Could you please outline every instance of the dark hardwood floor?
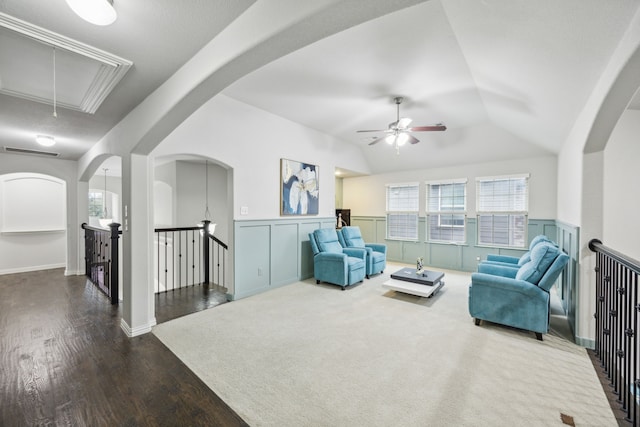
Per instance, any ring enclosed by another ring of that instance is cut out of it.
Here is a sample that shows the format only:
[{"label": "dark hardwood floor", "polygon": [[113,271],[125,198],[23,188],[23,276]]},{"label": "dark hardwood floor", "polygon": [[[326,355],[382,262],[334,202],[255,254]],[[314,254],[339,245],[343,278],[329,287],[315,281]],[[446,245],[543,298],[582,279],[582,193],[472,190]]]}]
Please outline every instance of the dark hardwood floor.
[{"label": "dark hardwood floor", "polygon": [[[129,339],[120,328],[120,311],[83,276],[64,276],[61,269],[0,276],[0,426],[175,426],[247,426],[245,422],[199,379],[151,333]],[[158,296],[158,322],[222,302],[218,293],[197,288],[192,288],[174,298]],[[187,291],[203,297],[189,300]]]}]

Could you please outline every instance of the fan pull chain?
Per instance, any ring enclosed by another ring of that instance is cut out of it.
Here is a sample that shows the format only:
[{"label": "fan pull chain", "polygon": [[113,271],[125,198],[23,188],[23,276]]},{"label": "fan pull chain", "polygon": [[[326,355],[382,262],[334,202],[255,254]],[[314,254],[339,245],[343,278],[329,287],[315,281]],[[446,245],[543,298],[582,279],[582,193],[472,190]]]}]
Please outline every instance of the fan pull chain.
[{"label": "fan pull chain", "polygon": [[53,47],[53,117],[57,118],[57,106],[56,81],[56,49],[57,48]]}]

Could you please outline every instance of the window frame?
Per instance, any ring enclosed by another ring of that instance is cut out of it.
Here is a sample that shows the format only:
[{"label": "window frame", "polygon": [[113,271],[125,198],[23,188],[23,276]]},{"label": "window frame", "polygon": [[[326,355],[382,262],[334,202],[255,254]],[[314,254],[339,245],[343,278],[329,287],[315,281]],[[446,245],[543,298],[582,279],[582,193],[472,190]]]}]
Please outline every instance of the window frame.
[{"label": "window frame", "polygon": [[[385,197],[386,209],[386,240],[410,241],[415,242],[419,240],[419,211],[420,201],[419,199],[420,191],[418,182],[407,183],[386,184],[386,193]],[[407,205],[402,209],[392,209],[390,197],[390,191],[394,189],[410,189],[415,192],[415,198],[410,197],[406,200],[411,206]],[[405,234],[401,235],[391,232],[391,226],[394,221],[391,219],[393,216],[406,217],[413,226],[404,228]]]},{"label": "window frame", "polygon": [[[467,184],[468,180],[465,178],[456,179],[424,182],[426,187],[425,192],[426,202],[425,200],[426,225],[425,229],[426,241],[431,243],[466,244],[467,240],[466,232],[467,228]],[[438,239],[433,237],[430,222],[430,216],[437,216],[438,222],[437,227],[443,229],[448,228],[453,230],[458,229],[462,229],[462,240]],[[443,204],[443,200],[442,192],[443,186],[451,186],[454,192],[451,197],[453,202],[447,209],[442,209]],[[463,191],[463,203],[460,205],[455,203],[455,190],[453,186],[462,185]],[[462,224],[442,224],[443,215],[451,216],[452,221],[455,221],[452,216],[462,216]],[[436,186],[438,187],[437,204],[437,209],[431,210],[430,202],[434,199],[432,192]],[[456,209],[461,207],[461,210]]]},{"label": "window frame", "polygon": [[[88,211],[89,217],[93,217],[100,218],[104,211],[104,206],[106,201],[104,197],[104,191],[100,190],[90,189],[88,193]],[[95,209],[99,207],[100,208],[96,215],[92,215],[97,211]]]},{"label": "window frame", "polygon": [[[529,204],[530,174],[505,175],[501,176],[479,177],[476,178],[476,236],[478,246],[496,247],[514,249],[526,249],[528,232]],[[498,195],[503,198],[507,197],[505,208],[495,207],[492,209],[486,209],[487,200],[483,200],[482,183],[497,182],[499,181],[509,181],[509,192]],[[506,231],[508,243],[496,242],[495,230],[491,231],[492,237],[492,241],[482,241],[482,234],[481,225],[483,217],[490,217],[493,225],[497,217],[507,217],[507,227]],[[524,180],[524,192],[511,191],[512,181],[517,181]],[[522,218],[522,229],[512,226],[518,218]],[[519,202],[517,198],[523,198]]]}]

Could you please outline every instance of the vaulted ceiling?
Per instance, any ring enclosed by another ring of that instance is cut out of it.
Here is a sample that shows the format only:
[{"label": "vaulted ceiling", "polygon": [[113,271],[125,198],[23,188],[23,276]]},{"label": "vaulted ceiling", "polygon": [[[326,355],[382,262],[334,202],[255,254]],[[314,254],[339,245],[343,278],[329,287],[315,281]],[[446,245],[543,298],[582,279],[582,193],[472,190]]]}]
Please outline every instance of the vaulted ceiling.
[{"label": "vaulted ceiling", "polygon": [[[275,61],[234,82],[223,94],[361,147],[373,172],[501,160],[557,154],[639,6],[636,0],[621,0],[604,5],[601,0],[526,1],[500,0],[430,0],[365,23],[326,38]],[[109,27],[96,27],[77,18],[63,0],[0,0],[0,12],[104,51],[133,64],[93,113],[59,107],[56,118],[52,118],[52,105],[46,101],[24,99],[2,91],[9,75],[28,77],[45,94],[53,85],[48,45],[33,48],[40,53],[40,64],[23,48],[8,55],[13,35],[0,30],[0,145],[38,149],[33,138],[38,133],[55,133],[62,158],[76,159],[236,17],[250,7],[253,1],[195,1],[187,3],[164,0],[115,1],[119,19]],[[421,143],[402,147],[398,156],[387,144],[368,145],[374,135],[355,132],[360,129],[383,129],[397,117],[393,97],[404,96],[400,114],[413,119],[413,126],[445,122],[448,131],[414,133]],[[65,87],[76,90],[83,78],[73,72],[83,66],[68,66],[57,71],[58,101],[64,101]],[[58,51],[59,67],[64,65],[65,57]]]}]

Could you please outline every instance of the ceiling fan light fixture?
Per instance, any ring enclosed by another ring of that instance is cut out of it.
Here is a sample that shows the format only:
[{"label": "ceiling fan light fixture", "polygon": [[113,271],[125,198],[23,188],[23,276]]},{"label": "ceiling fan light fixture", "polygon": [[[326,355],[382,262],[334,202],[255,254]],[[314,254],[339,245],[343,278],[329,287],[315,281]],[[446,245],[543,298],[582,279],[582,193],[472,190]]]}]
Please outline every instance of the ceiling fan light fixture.
[{"label": "ceiling fan light fixture", "polygon": [[36,142],[42,146],[49,147],[53,146],[56,142],[54,136],[38,135],[36,137]]},{"label": "ceiling fan light fixture", "polygon": [[117,14],[113,6],[113,0],[66,0],[67,3],[72,10],[79,16],[86,21],[95,25],[104,26],[112,24],[117,19]]},{"label": "ceiling fan light fixture", "polygon": [[390,145],[394,144],[394,143],[396,139],[396,135],[394,134],[390,134],[385,138],[385,142]]},{"label": "ceiling fan light fixture", "polygon": [[397,136],[396,143],[398,146],[402,146],[406,144],[408,142],[409,138],[408,134],[404,133],[401,133]]}]

